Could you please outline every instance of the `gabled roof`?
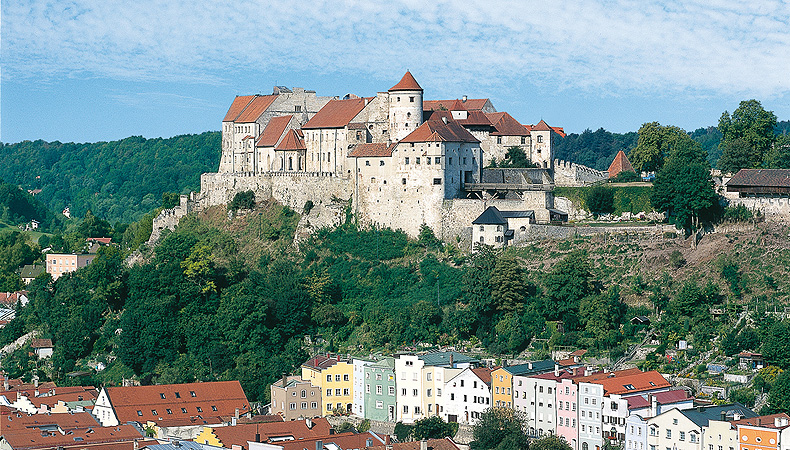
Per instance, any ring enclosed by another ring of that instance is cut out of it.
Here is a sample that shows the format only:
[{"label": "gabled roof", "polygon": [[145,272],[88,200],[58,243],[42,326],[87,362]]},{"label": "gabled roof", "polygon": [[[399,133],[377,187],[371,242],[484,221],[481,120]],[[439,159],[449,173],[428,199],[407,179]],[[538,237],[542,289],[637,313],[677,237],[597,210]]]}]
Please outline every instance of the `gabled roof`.
[{"label": "gabled roof", "polygon": [[693,400],[693,398],[689,397],[688,392],[682,388],[673,390],[651,394],[654,398],[655,397],[658,404],[669,404],[689,400]]},{"label": "gabled roof", "polygon": [[[143,386],[108,387],[105,390],[120,423],[153,421],[157,423],[179,421],[179,423],[203,424],[208,422],[219,423],[218,418],[234,416],[236,408],[242,415],[250,411],[249,403],[238,381],[219,381],[214,382]],[[171,414],[166,411],[169,407]]]},{"label": "gabled roof", "polygon": [[550,127],[542,118],[539,123],[533,126],[531,126],[531,130],[538,131],[554,131],[552,127]]},{"label": "gabled roof", "polygon": [[458,123],[464,126],[493,126],[491,121],[486,114],[481,111],[477,110],[467,111],[467,119],[458,119]]},{"label": "gabled roof", "polygon": [[254,96],[249,95],[247,96],[236,96],[224,118],[223,117],[223,122],[231,122],[235,120],[244,110],[249,104],[253,100]]},{"label": "gabled roof", "polygon": [[608,170],[610,179],[616,176],[621,172],[635,172],[630,162],[624,152],[621,149],[616,155],[613,161],[610,165]]},{"label": "gabled roof", "polygon": [[370,99],[360,98],[356,99],[339,100],[335,99],[331,100],[312,117],[307,123],[302,126],[302,129],[341,128],[346,127],[364,108]]},{"label": "gabled roof", "polygon": [[535,214],[534,215],[534,210],[526,210],[524,211],[500,211],[501,216],[506,219],[511,218],[534,218]]},{"label": "gabled roof", "polygon": [[423,91],[423,90],[409,71],[407,71],[399,82],[395,85],[389,89],[389,92],[398,91]]},{"label": "gabled roof", "polygon": [[278,116],[271,119],[264,130],[259,137],[256,143],[256,147],[273,147],[277,144],[284,133],[293,116]]},{"label": "gabled roof", "polygon": [[12,434],[21,431],[53,425],[55,425],[63,429],[72,428],[101,427],[90,412],[76,412],[69,414],[30,414],[13,412],[9,414],[0,416],[0,435]]},{"label": "gabled roof", "polygon": [[498,112],[494,113],[489,113],[485,115],[497,130],[490,134],[500,136],[526,136],[530,135],[530,131],[525,126],[521,124],[506,112]]},{"label": "gabled roof", "polygon": [[[0,304],[10,305],[13,306],[19,301],[21,297],[27,297],[27,291],[18,291],[16,292],[9,292],[11,293],[0,292]],[[22,274],[23,278],[29,277],[25,275],[25,270],[23,268]],[[41,273],[43,273],[43,267],[39,266],[35,266],[41,269]],[[33,278],[39,274],[30,276]],[[29,267],[28,265],[24,267]]]},{"label": "gabled roof", "polygon": [[419,359],[423,361],[426,366],[449,366],[461,363],[474,363],[479,362],[479,360],[454,351],[447,351],[445,352],[434,352],[425,354],[419,356]]},{"label": "gabled roof", "polygon": [[[423,102],[423,107],[424,111],[430,111],[449,110],[457,100],[427,100]],[[485,105],[490,99],[484,98],[486,99],[468,99],[465,101],[461,101],[461,104],[466,111],[481,111]]]},{"label": "gabled roof", "polygon": [[685,416],[698,426],[703,427],[708,426],[711,420],[720,420],[723,412],[725,416],[725,420],[730,421],[734,420],[735,415],[745,418],[754,418],[758,415],[745,406],[739,403],[725,405],[704,407],[699,407],[687,410],[678,410],[681,414]]},{"label": "gabled roof", "polygon": [[483,381],[486,385],[491,386],[492,374],[491,376],[492,369],[485,367],[478,368],[470,369],[479,379]]},{"label": "gabled roof", "polygon": [[35,349],[47,348],[51,348],[53,347],[51,339],[32,339],[31,347]]},{"label": "gabled roof", "polygon": [[506,219],[502,215],[498,209],[494,206],[490,206],[471,223],[477,225],[483,224],[496,225],[506,225],[507,223]]},{"label": "gabled roof", "polygon": [[606,372],[598,372],[575,380],[579,383],[584,382],[595,382],[600,380],[605,379],[616,377],[622,377],[641,374],[643,372],[637,368],[631,368],[618,371]]},{"label": "gabled roof", "polygon": [[622,376],[617,376],[591,381],[593,383],[602,385],[604,390],[604,395],[634,393],[642,391],[647,391],[670,387],[671,385],[661,374],[656,371],[643,372],[645,373]]},{"label": "gabled roof", "polygon": [[297,134],[295,130],[292,129],[287,132],[285,136],[275,148],[275,150],[282,151],[307,150],[304,142]]},{"label": "gabled roof", "polygon": [[777,425],[775,419],[785,419],[786,421],[790,421],[790,416],[785,413],[778,413],[776,414],[766,415],[750,418],[746,418],[735,421],[732,421],[732,425],[740,425],[760,427],[771,428],[786,428],[790,425]]},{"label": "gabled roof", "polygon": [[566,137],[566,134],[563,127],[551,127],[554,132],[558,134],[562,137]]},{"label": "gabled roof", "polygon": [[370,448],[374,445],[379,446],[389,444],[389,437],[385,435],[370,431],[362,433],[356,433],[350,432],[346,433],[336,434],[301,440],[291,441],[283,441],[271,444],[282,447],[283,450],[293,450],[316,449],[318,441],[322,441],[322,446],[327,449],[365,449],[369,448],[367,444],[368,440],[372,441]]},{"label": "gabled roof", "polygon": [[480,143],[475,137],[454,120],[447,120],[446,124],[443,120],[431,120],[424,123],[400,141],[406,143],[435,142],[461,142]]},{"label": "gabled roof", "polygon": [[392,151],[396,144],[387,145],[386,143],[365,143],[361,144],[357,144],[348,157],[392,157]]},{"label": "gabled roof", "polygon": [[119,425],[111,427],[102,427],[98,426],[88,427],[72,428],[62,434],[58,431],[44,431],[34,428],[12,433],[4,433],[3,438],[10,447],[16,450],[25,450],[63,447],[68,448],[76,447],[81,448],[89,447],[96,448],[104,448],[104,445],[100,447],[95,444],[106,444],[135,440],[143,437],[133,425]]},{"label": "gabled roof", "polygon": [[237,123],[249,123],[257,121],[258,119],[274,101],[277,97],[277,95],[255,95],[250,102],[234,121]]},{"label": "gabled roof", "polygon": [[249,424],[240,424],[233,426],[210,427],[213,433],[225,448],[230,448],[235,444],[247,449],[247,441],[255,441],[256,434],[260,434],[260,442],[267,442],[273,439],[287,437],[299,440],[316,438],[329,435],[331,426],[326,418],[316,418],[307,420],[302,420]]},{"label": "gabled roof", "polygon": [[[453,440],[449,438],[437,439],[428,439],[426,443],[428,449],[439,450],[459,450],[460,448]],[[413,442],[393,443],[389,446],[375,446],[369,447],[365,450],[384,450],[391,447],[392,450],[421,450],[421,441],[411,441]]]},{"label": "gabled roof", "polygon": [[322,355],[318,355],[303,363],[301,367],[305,367],[313,369],[322,370],[331,367],[340,362],[350,363],[350,361],[343,359],[339,357],[330,357]]},{"label": "gabled roof", "polygon": [[735,186],[748,186],[771,187],[790,187],[790,169],[742,169],[726,183],[728,187]]},{"label": "gabled roof", "polygon": [[512,375],[517,376],[529,376],[547,372],[554,369],[556,362],[550,359],[545,360],[537,361],[525,364],[503,367],[503,369]]}]

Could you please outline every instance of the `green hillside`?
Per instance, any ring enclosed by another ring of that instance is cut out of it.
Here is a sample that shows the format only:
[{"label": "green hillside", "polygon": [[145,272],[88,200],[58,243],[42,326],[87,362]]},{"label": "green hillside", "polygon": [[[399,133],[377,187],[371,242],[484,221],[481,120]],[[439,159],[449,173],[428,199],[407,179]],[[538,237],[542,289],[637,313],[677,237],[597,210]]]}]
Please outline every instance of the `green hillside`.
[{"label": "green hillside", "polygon": [[26,141],[14,144],[2,144],[0,151],[0,179],[24,189],[42,189],[41,193],[35,197],[58,213],[68,206],[74,216],[83,217],[89,208],[96,215],[113,223],[119,222],[132,223],[159,205],[164,192],[186,193],[199,190],[200,173],[215,171],[219,163],[221,138],[219,132],[206,132],[201,134],[176,136],[170,139],[131,137],[119,141],[88,143],[70,143],[35,141]]}]

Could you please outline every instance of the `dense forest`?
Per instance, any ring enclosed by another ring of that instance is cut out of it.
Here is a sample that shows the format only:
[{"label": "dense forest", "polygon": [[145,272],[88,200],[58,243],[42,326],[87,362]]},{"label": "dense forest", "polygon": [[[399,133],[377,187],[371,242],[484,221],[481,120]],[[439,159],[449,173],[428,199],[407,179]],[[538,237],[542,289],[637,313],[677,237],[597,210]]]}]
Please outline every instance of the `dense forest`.
[{"label": "dense forest", "polygon": [[42,189],[36,198],[58,213],[68,206],[74,216],[83,217],[88,210],[110,222],[133,222],[159,205],[162,194],[166,192],[183,193],[199,190],[200,173],[215,171],[219,162],[221,137],[219,132],[206,132],[198,135],[184,135],[166,139],[146,139],[142,137],[131,137],[118,141],[90,143],[70,143],[35,141],[25,141],[13,144],[2,144],[0,151],[0,179],[26,189]]},{"label": "dense forest", "polygon": [[22,190],[17,186],[0,180],[0,222],[12,226],[17,226],[26,224],[34,220],[39,221],[41,229],[48,230],[56,230],[60,225],[57,216],[50,211],[47,206],[26,191]]}]

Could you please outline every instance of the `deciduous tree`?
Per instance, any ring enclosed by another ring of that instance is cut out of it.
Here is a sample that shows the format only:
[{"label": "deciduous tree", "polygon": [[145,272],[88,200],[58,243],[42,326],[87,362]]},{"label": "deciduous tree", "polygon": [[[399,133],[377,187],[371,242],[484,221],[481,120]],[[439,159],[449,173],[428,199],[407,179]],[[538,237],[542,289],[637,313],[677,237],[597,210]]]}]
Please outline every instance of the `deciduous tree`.
[{"label": "deciduous tree", "polygon": [[719,121],[719,129],[723,136],[722,145],[722,160],[725,156],[724,152],[729,143],[739,139],[743,140],[749,146],[748,168],[757,168],[762,165],[764,157],[772,145],[775,139],[774,131],[777,121],[775,114],[771,111],[766,111],[758,100],[752,99],[751,100],[741,101],[739,105],[731,115],[726,110],[722,115]]}]

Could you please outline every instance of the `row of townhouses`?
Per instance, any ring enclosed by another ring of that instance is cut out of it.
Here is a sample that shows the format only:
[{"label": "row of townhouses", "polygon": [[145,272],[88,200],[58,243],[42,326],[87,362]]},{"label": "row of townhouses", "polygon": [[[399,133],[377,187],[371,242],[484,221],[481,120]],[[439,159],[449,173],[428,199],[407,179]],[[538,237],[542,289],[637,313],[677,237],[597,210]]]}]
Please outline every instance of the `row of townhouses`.
[{"label": "row of townhouses", "polygon": [[[758,416],[743,405],[699,406],[686,390],[674,388],[659,372],[630,369],[611,372],[595,371],[580,364],[581,352],[561,361],[546,360],[517,365],[489,368],[476,359],[455,352],[438,352],[419,355],[402,355],[374,360],[333,356],[317,356],[302,364],[301,376],[285,377],[271,386],[272,412],[290,420],[347,413],[373,420],[409,423],[436,415],[449,422],[473,425],[483,412],[492,407],[512,408],[520,412],[526,420],[528,435],[539,436],[551,434],[561,436],[576,450],[600,450],[608,444],[622,445],[625,450],[763,450],[769,447],[754,444],[770,443],[770,448],[778,448],[782,432],[788,426],[786,414],[753,420]],[[786,448],[790,448],[790,437],[784,440]],[[775,433],[766,439],[760,433]]]}]

